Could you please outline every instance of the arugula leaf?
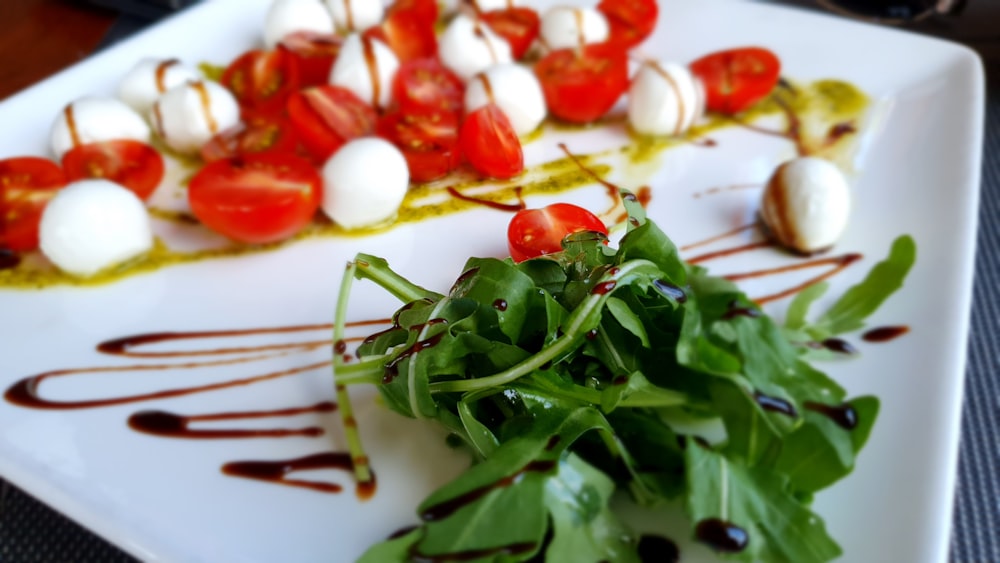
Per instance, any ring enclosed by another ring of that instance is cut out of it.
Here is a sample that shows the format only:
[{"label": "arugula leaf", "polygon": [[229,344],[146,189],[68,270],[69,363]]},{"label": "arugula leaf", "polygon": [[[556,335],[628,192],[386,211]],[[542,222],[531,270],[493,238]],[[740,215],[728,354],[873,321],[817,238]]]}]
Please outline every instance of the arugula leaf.
[{"label": "arugula leaf", "polygon": [[829,282],[821,282],[807,287],[796,295],[790,303],[786,314],[785,327],[791,330],[798,330],[804,328],[807,323],[808,312],[813,303],[824,295],[829,287]]}]

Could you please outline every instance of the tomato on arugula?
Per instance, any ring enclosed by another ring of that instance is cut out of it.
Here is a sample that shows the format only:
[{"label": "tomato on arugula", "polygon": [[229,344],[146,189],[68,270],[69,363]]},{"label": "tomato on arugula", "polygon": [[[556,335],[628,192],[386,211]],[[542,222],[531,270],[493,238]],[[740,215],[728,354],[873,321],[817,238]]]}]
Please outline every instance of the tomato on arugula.
[{"label": "tomato on arugula", "polygon": [[557,203],[538,209],[525,209],[516,213],[509,224],[507,234],[509,251],[512,259],[517,263],[528,259],[561,251],[563,238],[571,234],[583,231],[593,231],[608,235],[607,228],[598,217],[586,209],[572,204],[564,203]]},{"label": "tomato on arugula", "polygon": [[155,190],[162,180],[165,172],[164,160],[158,151],[151,146],[140,141],[128,139],[120,139],[79,145],[65,153],[62,159],[62,166],[68,181],[103,178],[126,187],[141,199],[146,200]]},{"label": "tomato on arugula", "polygon": [[377,128],[378,135],[393,143],[402,153],[408,165],[411,180],[418,182],[426,182],[440,178],[457,168],[461,162],[461,152],[459,147],[458,118],[456,114],[448,112],[405,112],[397,111],[385,115],[380,118]]},{"label": "tomato on arugula", "polygon": [[289,95],[298,90],[300,86],[299,70],[296,58],[286,49],[277,49],[272,51],[252,50],[244,53],[227,66],[221,77],[220,82],[231,91],[239,103],[243,113],[264,113],[282,110]]},{"label": "tomato on arugula", "polygon": [[515,60],[520,60],[525,54],[538,36],[540,28],[540,18],[535,10],[525,7],[511,7],[504,9],[491,11],[483,13],[481,17],[493,31],[505,39],[510,44],[512,55]]},{"label": "tomato on arugula", "polygon": [[510,178],[522,172],[524,168],[522,146],[508,118],[496,105],[491,103],[474,111],[467,116],[459,131],[459,140],[462,152],[466,159],[475,170],[487,176],[503,179]]},{"label": "tomato on arugula", "polygon": [[337,35],[305,31],[300,31],[285,36],[278,45],[279,49],[287,52],[295,59],[298,69],[300,87],[316,86],[328,83],[330,72],[342,45],[342,41]]},{"label": "tomato on arugula", "polygon": [[53,161],[37,157],[16,157],[0,160],[0,249],[15,251],[29,251],[38,248],[38,227],[44,207],[57,191],[65,186],[67,181],[63,170]]},{"label": "tomato on arugula", "polygon": [[579,49],[564,49],[553,51],[538,62],[535,67],[535,73],[541,84],[550,113],[564,120],[579,123],[592,122],[607,113],[629,86],[627,53],[613,44],[591,44]]},{"label": "tomato on arugula", "polygon": [[393,80],[393,96],[400,110],[406,112],[417,112],[428,111],[461,113],[464,107],[464,85],[461,79],[448,69],[436,58],[436,57],[412,60],[401,64]]},{"label": "tomato on arugula", "polygon": [[706,97],[706,109],[728,114],[738,113],[747,109],[770,94],[779,81],[781,69],[780,61],[774,53],[767,49],[759,47],[743,47],[711,53],[691,63],[690,68],[693,74],[699,78],[704,85]]},{"label": "tomato on arugula", "polygon": [[607,18],[610,30],[609,42],[615,43],[622,47],[629,48],[640,43],[654,32],[659,12],[657,2],[653,0],[601,0],[596,9]]},{"label": "tomato on arugula", "polygon": [[369,134],[374,131],[377,118],[375,110],[347,89],[337,86],[325,85],[305,89],[291,95],[287,105],[288,115],[294,131],[316,160],[325,161],[338,148],[349,140]]},{"label": "tomato on arugula", "polygon": [[217,134],[201,147],[200,153],[203,160],[207,162],[240,156],[264,153],[278,153],[297,154],[298,142],[288,118],[276,115],[256,115],[248,118],[231,128]]},{"label": "tomato on arugula", "polygon": [[318,207],[321,199],[322,179],[316,168],[307,160],[288,154],[261,154],[216,161],[205,166],[193,177],[189,185],[188,198],[193,214],[204,224],[213,230],[235,240],[248,243],[265,243],[279,241],[294,235],[310,222]]}]

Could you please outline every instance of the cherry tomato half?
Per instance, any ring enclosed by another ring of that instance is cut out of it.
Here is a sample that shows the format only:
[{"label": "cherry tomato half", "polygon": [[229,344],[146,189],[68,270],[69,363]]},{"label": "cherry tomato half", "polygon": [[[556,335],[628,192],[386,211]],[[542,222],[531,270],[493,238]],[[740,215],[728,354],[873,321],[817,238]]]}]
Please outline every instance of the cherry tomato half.
[{"label": "cherry tomato half", "polygon": [[164,161],[160,153],[150,145],[136,140],[122,139],[79,145],[65,153],[62,159],[62,165],[68,181],[103,178],[126,187],[143,200],[148,199],[162,181],[165,172]]},{"label": "cherry tomato half", "polygon": [[377,128],[378,134],[399,148],[407,162],[411,180],[418,182],[426,182],[440,178],[457,168],[461,162],[461,153],[458,140],[458,116],[452,113],[406,113],[397,111],[385,115],[380,119]]},{"label": "cherry tomato half", "polygon": [[627,55],[625,51],[611,44],[585,45],[582,50],[574,49],[564,49],[553,51],[536,64],[535,72],[541,84],[549,110],[554,115],[569,122],[588,123],[601,117],[608,112],[629,86]]},{"label": "cherry tomato half", "polygon": [[57,191],[66,185],[66,179],[62,170],[56,163],[44,158],[32,157],[17,157],[0,160],[0,249],[6,249],[20,252],[33,250],[38,247],[38,227],[44,207]]},{"label": "cherry tomato half", "polygon": [[310,222],[320,204],[322,181],[319,172],[306,160],[292,155],[280,154],[261,154],[212,162],[200,170],[189,183],[188,196],[192,211],[202,223],[217,232],[238,241],[250,243],[265,243],[283,240],[297,233]]},{"label": "cherry tomato half", "polygon": [[747,109],[768,95],[778,83],[781,70],[780,59],[768,49],[757,47],[744,47],[712,53],[690,63],[691,71],[701,80],[705,88],[707,109],[728,114],[738,113]]},{"label": "cherry tomato half", "polygon": [[235,126],[217,134],[202,146],[200,153],[204,161],[208,162],[235,157],[263,153],[280,153],[297,154],[298,141],[287,118],[276,115],[257,115],[240,122]]},{"label": "cherry tomato half", "polygon": [[437,56],[437,40],[434,28],[437,17],[438,8],[435,0],[403,0],[394,2],[387,10],[382,23],[365,31],[365,35],[376,38],[389,46],[401,62]]},{"label": "cherry tomato half", "polygon": [[305,31],[301,31],[284,36],[277,48],[287,51],[296,61],[299,73],[299,87],[305,87],[316,86],[328,83],[330,72],[342,45],[341,39],[335,35]]},{"label": "cherry tomato half", "polygon": [[462,112],[464,108],[464,85],[461,79],[448,69],[436,57],[413,60],[401,64],[393,80],[393,95],[401,111],[408,112],[431,111]]},{"label": "cherry tomato half", "polygon": [[230,64],[223,73],[220,82],[233,93],[244,113],[255,113],[281,111],[289,95],[299,89],[299,73],[296,59],[286,50],[278,49],[271,51],[252,50],[244,53]]},{"label": "cherry tomato half", "polygon": [[601,0],[596,9],[603,13],[608,21],[610,30],[609,41],[627,48],[633,47],[647,38],[655,28],[658,15],[658,6],[656,0]]},{"label": "cherry tomato half", "polygon": [[515,60],[520,60],[524,55],[538,36],[540,28],[540,19],[536,11],[525,7],[512,7],[504,9],[485,12],[481,17],[493,31],[508,41],[511,47],[512,55]]},{"label": "cherry tomato half", "polygon": [[495,104],[488,104],[469,114],[462,125],[459,134],[459,142],[465,158],[476,171],[487,176],[502,179],[510,178],[522,172],[524,168],[523,153],[520,142],[508,118]]},{"label": "cherry tomato half", "polygon": [[374,131],[377,118],[375,110],[347,89],[330,85],[326,85],[301,90],[290,97],[287,104],[288,114],[296,134],[317,161],[324,161],[348,140],[367,135]]},{"label": "cherry tomato half", "polygon": [[513,260],[519,262],[536,257],[561,251],[563,238],[571,234],[583,231],[594,231],[607,235],[607,228],[597,216],[582,207],[566,203],[556,203],[540,209],[525,209],[516,213],[508,225],[508,249]]}]

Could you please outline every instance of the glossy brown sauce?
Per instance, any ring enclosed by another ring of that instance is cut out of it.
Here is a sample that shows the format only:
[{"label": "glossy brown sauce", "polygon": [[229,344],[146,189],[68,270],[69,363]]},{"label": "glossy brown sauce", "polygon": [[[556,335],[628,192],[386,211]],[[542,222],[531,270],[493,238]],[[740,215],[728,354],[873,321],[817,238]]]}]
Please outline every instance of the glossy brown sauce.
[{"label": "glossy brown sauce", "polygon": [[169,59],[159,63],[156,68],[155,73],[155,85],[158,92],[162,94],[167,90],[166,83],[166,74],[171,67],[179,64],[179,59]]},{"label": "glossy brown sauce", "polygon": [[68,130],[74,147],[78,146],[82,144],[75,119],[75,112],[72,104],[68,104],[64,110],[64,114]]},{"label": "glossy brown sauce", "polygon": [[498,489],[507,487],[515,483],[527,474],[532,472],[547,473],[553,471],[557,465],[556,461],[539,461],[531,462],[516,472],[497,481],[474,489],[450,499],[429,507],[421,513],[421,518],[427,522],[438,521],[448,517],[464,507],[474,502],[493,491]]},{"label": "glossy brown sauce", "polygon": [[324,430],[317,426],[289,429],[191,429],[191,423],[227,420],[236,420],[294,416],[307,413],[333,412],[336,408],[336,403],[326,401],[309,406],[270,410],[233,412],[192,415],[182,415],[160,410],[150,410],[137,412],[129,417],[128,422],[129,427],[139,432],[162,437],[196,439],[281,438],[295,436],[318,437],[324,434]]},{"label": "glossy brown sauce", "polygon": [[519,186],[514,188],[517,199],[517,203],[504,203],[485,198],[466,195],[462,193],[456,188],[449,186],[446,190],[451,197],[501,211],[516,212],[524,209],[527,207],[522,195],[523,188]]},{"label": "glossy brown sauce", "polygon": [[756,391],[753,396],[754,399],[761,408],[768,411],[775,412],[786,415],[793,418],[798,416],[796,409],[789,401],[778,397],[770,396]]},{"label": "glossy brown sauce", "polygon": [[898,326],[890,326],[880,327],[869,330],[862,334],[862,339],[867,342],[885,342],[893,340],[908,333],[911,329],[903,324]]},{"label": "glossy brown sauce", "polygon": [[695,533],[697,540],[707,545],[716,551],[724,553],[738,553],[747,548],[749,541],[749,536],[746,530],[730,522],[717,518],[708,518],[697,522]]},{"label": "glossy brown sauce", "polygon": [[[326,493],[339,493],[344,489],[341,484],[292,478],[290,474],[299,471],[330,469],[342,470],[349,473],[353,472],[355,462],[347,452],[325,452],[292,459],[261,461],[236,461],[227,463],[220,468],[223,474],[288,486],[303,488]],[[359,499],[366,500],[372,497],[376,489],[376,478],[372,472],[372,480],[364,483],[357,483],[355,492]]]},{"label": "glossy brown sauce", "polygon": [[[381,93],[381,86],[379,78],[378,63],[371,38],[363,35],[361,39],[362,43],[364,59],[367,67],[372,90],[372,98],[370,101],[371,106],[377,110],[381,107],[380,101]],[[348,13],[350,13],[349,7],[352,2],[344,2],[348,9]]]},{"label": "glossy brown sauce", "polygon": [[714,259],[737,254],[758,249],[772,247],[774,243],[764,240],[734,247],[727,248],[702,254],[685,260],[691,264],[697,264]]},{"label": "glossy brown sauce", "polygon": [[841,405],[828,405],[816,402],[806,401],[803,406],[807,409],[825,416],[841,427],[847,430],[852,430],[858,425],[858,416],[856,411],[851,405],[846,403]]},{"label": "glossy brown sauce", "polygon": [[639,539],[637,546],[637,551],[640,563],[677,563],[680,559],[680,550],[676,543],[670,539],[663,536],[657,535],[644,534]]},{"label": "glossy brown sauce", "polygon": [[199,81],[190,83],[192,87],[196,92],[199,98],[204,118],[210,132],[214,134],[218,133],[219,128],[216,120],[211,110],[211,100],[205,82]]}]

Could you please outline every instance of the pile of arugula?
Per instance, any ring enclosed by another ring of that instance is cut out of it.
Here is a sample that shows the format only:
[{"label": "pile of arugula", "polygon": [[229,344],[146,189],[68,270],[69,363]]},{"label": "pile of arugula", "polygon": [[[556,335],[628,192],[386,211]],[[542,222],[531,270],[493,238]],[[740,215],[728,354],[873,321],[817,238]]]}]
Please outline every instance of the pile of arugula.
[{"label": "pile of arugula", "polygon": [[[406,534],[371,547],[361,561],[521,561],[536,557],[554,561],[639,561],[636,541],[608,505],[617,487],[645,506],[678,499],[686,509],[696,538],[739,560],[822,562],[842,553],[809,505],[814,493],[849,474],[876,418],[880,403],[871,395],[849,399],[838,384],[806,362],[816,349],[805,344],[864,326],[862,321],[901,285],[916,256],[912,238],[899,237],[887,257],[812,324],[806,321],[809,306],[826,288],[821,284],[799,294],[790,307],[786,327],[779,326],[731,283],[684,262],[667,236],[647,219],[631,194],[622,194],[631,220],[617,251],[595,232],[568,236],[562,253],[515,264],[508,260],[472,258],[447,296],[421,288],[393,272],[383,259],[361,254],[348,268],[340,293],[334,339],[341,343],[352,279],[370,279],[407,304],[396,313],[392,328],[371,336],[357,349],[358,363],[334,362],[342,415],[352,417],[346,385],[376,383],[388,407],[407,417],[437,420],[468,445],[479,461],[452,482],[433,493],[417,508],[422,524]],[[724,437],[700,435],[692,421],[721,421]],[[365,460],[356,428],[345,424],[354,459]],[[369,466],[358,462],[355,472],[361,481],[371,478]]]}]

